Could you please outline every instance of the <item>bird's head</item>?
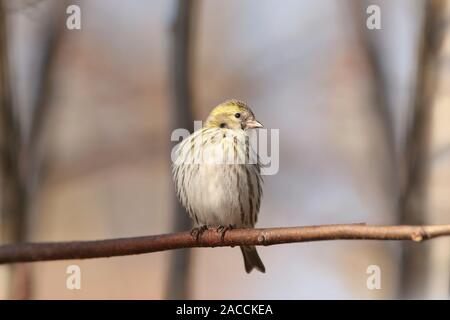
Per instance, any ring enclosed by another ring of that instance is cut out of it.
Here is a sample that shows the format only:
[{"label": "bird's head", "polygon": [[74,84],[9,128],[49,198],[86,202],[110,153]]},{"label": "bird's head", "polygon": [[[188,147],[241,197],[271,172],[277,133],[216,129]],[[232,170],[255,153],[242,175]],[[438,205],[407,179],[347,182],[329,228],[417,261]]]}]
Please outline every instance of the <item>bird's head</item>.
[{"label": "bird's head", "polygon": [[256,120],[254,114],[247,104],[241,101],[235,100],[228,100],[215,107],[211,112],[206,120],[205,127],[210,128],[217,128],[240,129],[244,130],[248,129],[257,128],[261,128],[264,126]]}]

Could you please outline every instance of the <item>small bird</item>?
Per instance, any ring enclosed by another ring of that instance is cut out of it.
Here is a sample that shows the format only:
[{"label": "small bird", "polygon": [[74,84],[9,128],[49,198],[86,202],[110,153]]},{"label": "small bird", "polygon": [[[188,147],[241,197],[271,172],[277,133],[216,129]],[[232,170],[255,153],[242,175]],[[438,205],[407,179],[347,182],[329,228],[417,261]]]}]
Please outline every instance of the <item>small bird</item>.
[{"label": "small bird", "polygon": [[[250,146],[248,130],[263,127],[261,123],[256,120],[253,112],[246,103],[236,100],[228,100],[215,107],[209,115],[203,127],[184,139],[178,146],[173,164],[173,175],[177,196],[196,226],[190,232],[196,239],[209,227],[215,227],[223,239],[225,232],[233,228],[253,228],[257,220],[262,196],[262,180],[258,156]],[[254,246],[241,246],[246,272],[250,272],[255,268],[261,272],[265,273],[265,268]]]}]

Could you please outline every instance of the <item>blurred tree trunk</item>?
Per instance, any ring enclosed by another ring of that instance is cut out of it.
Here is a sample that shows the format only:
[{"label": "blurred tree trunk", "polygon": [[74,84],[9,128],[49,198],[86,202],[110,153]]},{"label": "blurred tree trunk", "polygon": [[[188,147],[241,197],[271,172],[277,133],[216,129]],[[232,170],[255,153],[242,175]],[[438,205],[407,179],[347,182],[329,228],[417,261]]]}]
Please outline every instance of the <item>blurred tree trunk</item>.
[{"label": "blurred tree trunk", "polygon": [[[26,187],[24,183],[23,162],[22,152],[23,148],[19,117],[14,108],[11,93],[11,87],[9,73],[7,38],[7,29],[4,2],[0,4],[0,42],[1,104],[0,108],[1,152],[1,211],[2,223],[0,226],[0,234],[1,242],[20,242],[25,238],[27,221],[26,214],[28,207]],[[28,273],[25,267],[18,265],[14,265],[9,268],[9,287],[10,297],[22,299],[28,298],[29,288]]]},{"label": "blurred tree trunk", "polygon": [[[64,30],[64,14],[57,13],[48,20],[42,43],[42,55],[40,60],[37,80],[35,88],[34,101],[30,108],[31,118],[29,130],[25,130],[19,120],[19,115],[14,112],[8,74],[6,30],[4,6],[0,14],[1,24],[1,52],[2,58],[1,65],[2,85],[1,128],[3,140],[1,141],[2,155],[2,214],[4,218],[4,222],[1,228],[3,236],[1,241],[10,242],[24,242],[28,240],[30,217],[33,207],[35,193],[42,171],[44,160],[42,149],[43,133],[45,126],[45,122],[48,117],[52,88],[52,78],[60,37]],[[13,266],[10,278],[9,296],[14,299],[29,299],[32,294],[32,280],[30,266],[25,264]],[[64,13],[63,7],[57,5],[54,9]],[[24,132],[29,132],[28,136],[24,136]]]},{"label": "blurred tree trunk", "polygon": [[371,4],[368,1],[354,0],[351,3],[351,11],[355,25],[354,29],[357,34],[357,39],[370,72],[369,76],[373,84],[373,99],[376,113],[378,113],[385,137],[386,144],[389,149],[391,154],[395,155],[395,141],[392,116],[388,97],[389,93],[388,86],[382,59],[382,54],[377,43],[377,36],[378,30],[369,30],[366,26],[366,18],[367,20],[366,8]]},{"label": "blurred tree trunk", "polygon": [[372,89],[370,98],[377,121],[378,120],[381,133],[385,148],[386,155],[385,162],[381,167],[386,169],[384,180],[384,184],[389,203],[389,208],[392,208],[392,213],[395,213],[396,193],[398,189],[398,164],[395,132],[394,127],[394,121],[389,100],[389,91],[386,73],[382,59],[383,55],[379,45],[380,37],[380,30],[371,30],[366,27],[366,20],[368,16],[365,9],[372,3],[368,1],[354,0],[351,3],[350,13],[352,16],[358,44],[369,71],[368,76]]},{"label": "blurred tree trunk", "polygon": [[[195,4],[194,0],[177,0],[175,10],[175,15],[172,28],[173,35],[172,40],[172,53],[171,66],[172,78],[174,89],[174,98],[172,111],[173,129],[180,128],[184,128],[192,132],[194,118],[193,113],[191,84],[193,64],[193,44]],[[168,283],[166,293],[168,299],[186,299],[190,296],[188,290],[189,284],[189,278],[191,263],[191,250],[176,250],[172,256],[171,264],[168,276]],[[181,231],[188,230],[191,226],[191,222],[185,210],[174,196],[174,210],[173,221],[174,231]]]},{"label": "blurred tree trunk", "polygon": [[[442,37],[444,21],[445,0],[427,0],[425,4],[425,8],[422,33],[419,45],[417,64],[417,73],[411,117],[405,143],[404,157],[401,164],[402,172],[402,178],[400,188],[399,207],[400,223],[415,225],[425,224],[429,222],[427,211],[427,188],[429,165],[429,145],[432,113],[432,109],[437,81],[437,71],[439,53]],[[430,256],[429,252],[430,244],[416,245],[404,242],[402,246],[402,257],[400,273],[401,277],[400,288],[400,298],[422,298],[427,296],[428,270]]]},{"label": "blurred tree trunk", "polygon": [[[27,180],[29,203],[33,206],[37,188],[45,177],[45,173],[48,165],[48,152],[45,152],[45,130],[47,126],[47,122],[51,114],[51,110],[53,95],[55,88],[54,76],[55,77],[58,54],[65,31],[65,9],[67,5],[67,1],[60,1],[52,7],[52,13],[46,23],[42,38],[42,45],[40,49],[40,55],[37,81],[34,87],[33,98],[31,108],[31,119],[29,133],[26,142],[27,164]],[[31,215],[33,208],[29,209]]]}]

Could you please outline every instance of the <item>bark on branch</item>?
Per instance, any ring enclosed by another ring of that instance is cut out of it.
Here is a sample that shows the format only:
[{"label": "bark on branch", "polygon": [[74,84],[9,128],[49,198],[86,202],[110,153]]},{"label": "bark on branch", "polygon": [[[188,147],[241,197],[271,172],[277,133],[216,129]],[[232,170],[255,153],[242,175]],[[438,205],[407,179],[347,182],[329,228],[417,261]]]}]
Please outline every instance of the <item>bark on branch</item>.
[{"label": "bark on branch", "polygon": [[213,247],[247,245],[273,245],[277,244],[326,240],[411,240],[417,242],[442,236],[450,236],[450,225],[406,226],[370,226],[362,224],[352,224],[348,225],[331,225],[259,229],[236,229],[226,232],[223,240],[215,229],[206,230],[197,241],[187,232],[129,238],[91,241],[58,242],[50,243],[33,243],[13,244],[0,246],[0,264],[24,262],[97,258],[141,254],[182,248],[203,247]]}]

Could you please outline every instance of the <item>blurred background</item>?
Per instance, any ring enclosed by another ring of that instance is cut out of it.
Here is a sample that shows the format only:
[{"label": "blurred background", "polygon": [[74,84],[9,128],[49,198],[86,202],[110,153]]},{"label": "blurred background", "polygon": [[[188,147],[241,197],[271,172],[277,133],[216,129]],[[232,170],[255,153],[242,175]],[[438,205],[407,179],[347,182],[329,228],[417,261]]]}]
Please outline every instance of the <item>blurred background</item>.
[{"label": "blurred background", "polygon": [[[167,233],[191,228],[188,218],[175,199],[170,167],[171,133],[174,128],[192,128],[192,121],[205,119],[211,108],[230,97],[247,101],[266,128],[280,129],[280,166],[278,174],[265,177],[264,197],[257,227],[293,226],[338,223],[399,224],[450,224],[450,81],[449,74],[450,38],[447,31],[450,12],[446,1],[283,0],[176,1],[112,0],[60,1],[4,0],[0,10],[0,184],[0,242],[88,240]],[[258,248],[268,272],[245,274],[241,253],[235,248],[179,250],[127,257],[0,266],[0,299],[153,299],[176,298],[209,299],[345,299],[450,298],[450,239],[443,238],[420,244],[380,241],[329,241]],[[82,290],[66,289],[66,268],[73,263],[82,267]],[[73,3],[81,8],[81,30],[68,30],[66,8]],[[366,25],[368,5],[377,4],[381,10],[381,30],[369,30]],[[366,284],[370,264],[381,268],[381,290],[369,290]]]}]

